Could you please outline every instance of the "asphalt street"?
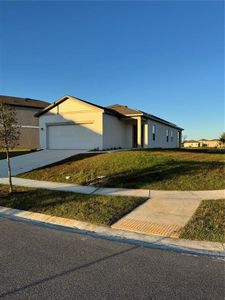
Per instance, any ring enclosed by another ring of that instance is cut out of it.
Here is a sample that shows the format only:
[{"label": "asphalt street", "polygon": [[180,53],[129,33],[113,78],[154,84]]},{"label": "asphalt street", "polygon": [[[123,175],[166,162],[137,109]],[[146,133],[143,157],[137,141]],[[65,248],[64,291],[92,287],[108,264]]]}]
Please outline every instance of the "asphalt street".
[{"label": "asphalt street", "polygon": [[209,299],[220,300],[224,299],[224,261],[206,256],[196,256],[142,247],[130,244],[112,241],[47,227],[0,218],[0,299],[119,299],[192,299]]}]

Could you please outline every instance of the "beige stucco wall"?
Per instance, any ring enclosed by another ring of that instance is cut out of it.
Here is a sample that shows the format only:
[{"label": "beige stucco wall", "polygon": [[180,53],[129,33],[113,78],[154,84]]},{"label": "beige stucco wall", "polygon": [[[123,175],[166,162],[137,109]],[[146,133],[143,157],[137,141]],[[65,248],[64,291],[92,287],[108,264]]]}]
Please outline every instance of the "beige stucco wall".
[{"label": "beige stucco wall", "polygon": [[102,116],[103,112],[102,110],[81,102],[71,99],[69,99],[55,107],[47,113],[39,117],[40,127],[40,146],[42,150],[48,148],[47,137],[48,133],[48,126],[52,124],[61,123],[79,124],[79,126],[82,126],[88,130],[93,133],[92,140],[90,140],[90,149],[97,148],[102,149],[103,143],[103,130],[102,126],[103,126]]},{"label": "beige stucco wall", "polygon": [[[89,131],[93,132],[93,136],[91,138],[88,134],[88,139],[90,139],[90,145],[89,149],[97,148],[102,149],[119,148],[132,148],[133,144],[133,125],[136,120],[127,120],[119,119],[115,116],[104,113],[102,109],[92,106],[81,101],[70,98],[43,115],[39,117],[40,127],[40,146],[42,150],[48,148],[48,127],[52,124],[58,124],[62,123],[75,124],[79,123],[79,126],[83,126]],[[178,130],[169,126],[156,122],[147,119],[144,126],[146,130],[144,148],[177,148],[179,147],[177,135],[178,135]],[[153,142],[152,133],[152,124],[156,125],[156,140]],[[166,130],[169,129],[169,142],[166,141]],[[171,131],[173,131],[173,142],[171,139]]]},{"label": "beige stucco wall", "polygon": [[196,142],[184,142],[183,146],[185,147],[183,148],[197,148],[201,147],[216,148],[221,148],[223,146],[219,141],[213,140],[209,140],[203,141],[205,140],[200,140]]},{"label": "beige stucco wall", "polygon": [[222,145],[220,144],[223,144],[219,141],[215,140],[210,140],[204,141],[200,140],[200,142],[199,140],[200,146],[204,147],[205,145],[205,147],[214,148],[221,147]]},{"label": "beige stucco wall", "polygon": [[128,121],[121,120],[114,116],[106,114],[103,114],[103,149],[120,148],[118,147],[125,148],[132,148],[132,123]]},{"label": "beige stucco wall", "polygon": [[[161,123],[150,120],[147,120],[148,128],[148,148],[179,148],[178,137],[178,130],[169,126],[165,125]],[[152,128],[154,124],[156,127],[156,135],[155,142],[153,139]],[[167,143],[166,134],[166,130],[169,130],[169,140]],[[171,139],[171,132],[173,132],[173,142]]]},{"label": "beige stucco wall", "polygon": [[195,148],[199,147],[199,142],[184,142],[183,147],[186,148]]}]

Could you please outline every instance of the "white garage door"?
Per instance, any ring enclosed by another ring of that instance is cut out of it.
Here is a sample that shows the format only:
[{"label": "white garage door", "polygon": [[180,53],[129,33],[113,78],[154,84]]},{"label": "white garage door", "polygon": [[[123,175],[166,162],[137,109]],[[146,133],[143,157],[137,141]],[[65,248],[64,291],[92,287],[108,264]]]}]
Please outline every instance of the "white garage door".
[{"label": "white garage door", "polygon": [[87,124],[68,125],[68,124],[63,125],[57,124],[55,125],[49,125],[47,130],[48,130],[47,138],[48,140],[48,149],[93,149],[99,147],[98,142],[98,136],[95,132],[90,129],[91,125],[90,123],[88,127]]}]

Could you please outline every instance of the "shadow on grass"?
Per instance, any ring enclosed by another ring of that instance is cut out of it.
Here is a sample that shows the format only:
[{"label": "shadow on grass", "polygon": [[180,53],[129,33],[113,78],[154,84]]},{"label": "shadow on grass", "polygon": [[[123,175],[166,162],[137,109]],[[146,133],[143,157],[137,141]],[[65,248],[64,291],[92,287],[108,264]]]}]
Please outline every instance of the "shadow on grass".
[{"label": "shadow on grass", "polygon": [[[140,169],[129,170],[129,172],[123,172],[117,173],[112,176],[107,177],[105,181],[100,184],[101,187],[109,187],[132,188],[151,188],[151,186],[157,185],[161,182],[162,184],[166,182],[171,184],[171,188],[178,189],[172,186],[174,184],[178,185],[178,180],[185,176],[186,176],[186,181],[191,180],[188,184],[190,190],[192,187],[195,189],[203,183],[205,179],[205,176],[209,176],[207,180],[209,181],[210,176],[213,182],[215,179],[215,174],[209,174],[213,171],[218,172],[218,178],[221,182],[218,185],[222,184],[224,189],[224,181],[223,177],[224,171],[224,164],[217,162],[199,162],[187,161],[177,162],[177,160],[175,164],[174,165],[172,161],[160,164],[156,166]],[[193,180],[199,176],[201,177],[202,182],[197,182]],[[215,189],[214,187],[210,187],[210,182],[208,182],[209,188]],[[162,190],[167,187],[162,186]],[[182,190],[182,186],[178,188]],[[188,188],[184,185],[184,189]],[[185,185],[185,182],[182,183]]]},{"label": "shadow on grass", "polygon": [[[65,182],[65,177],[67,173],[71,175],[71,179],[66,183],[75,183],[87,185],[91,182],[100,187],[140,188],[154,189],[181,190],[219,189],[224,188],[224,182],[223,178],[224,170],[224,165],[222,161],[214,161],[212,156],[210,160],[202,160],[198,157],[189,161],[185,154],[185,156],[176,160],[176,156],[163,156],[161,161],[151,162],[158,165],[150,165],[146,156],[146,166],[141,160],[141,165],[139,166],[135,156],[131,156],[130,160],[125,156],[127,163],[122,162],[122,166],[120,166],[120,158],[116,159],[112,157],[104,156],[99,160],[93,160],[93,164],[81,164],[80,169],[76,167],[76,162],[106,154],[105,152],[91,153],[92,152],[73,156],[56,163],[34,170],[34,173],[30,172],[25,173],[18,176],[19,177],[41,180],[47,180],[59,182]],[[166,149],[161,152],[169,153],[175,151],[179,152],[191,152],[185,149],[183,150]],[[152,152],[156,152],[160,149],[146,149],[144,150],[132,150],[131,153],[135,151]],[[135,167],[132,168],[132,160],[133,158]],[[108,162],[108,165],[103,166],[103,162]],[[101,175],[107,176],[103,180]],[[199,153],[200,150],[198,150],[193,153]],[[39,173],[35,171],[43,171]],[[57,167],[52,169],[50,167]],[[84,167],[84,173],[82,171]]]},{"label": "shadow on grass", "polygon": [[166,148],[162,149],[162,148],[149,148],[145,149],[136,149],[135,151],[155,152],[161,151],[166,153],[169,152],[176,152],[181,153],[179,152],[194,153],[198,153],[215,154],[225,154],[225,149],[223,148],[198,148],[194,149],[188,148],[174,148],[176,149]]},{"label": "shadow on grass", "polygon": [[182,148],[180,149],[175,149],[175,151],[183,152],[194,153],[198,153],[215,154],[225,154],[225,149],[223,148],[206,148],[200,149],[202,148],[198,149],[188,149]]},{"label": "shadow on grass", "polygon": [[60,217],[64,217],[93,223],[108,226],[113,224],[123,216],[128,213],[141,204],[142,204],[148,199],[143,197],[117,197],[101,195],[86,195],[69,192],[65,192],[41,189],[35,189],[17,188],[16,192],[12,194],[4,195],[0,192],[0,206],[47,214]]},{"label": "shadow on grass", "polygon": [[[22,150],[20,151],[10,151],[9,153],[9,157],[11,158],[17,156],[28,154],[33,153],[31,152],[35,152],[38,150]],[[0,160],[6,159],[7,158],[6,156],[6,152],[2,151],[0,151]]]},{"label": "shadow on grass", "polygon": [[68,202],[72,200],[71,199],[72,194],[73,193],[48,190],[38,189],[32,189],[22,190],[25,188],[19,188],[17,187],[15,191],[11,194],[6,192],[5,191],[0,193],[0,205],[3,206],[25,210],[28,210],[37,211],[41,209],[49,207],[53,205],[57,205],[64,202],[66,198]]}]

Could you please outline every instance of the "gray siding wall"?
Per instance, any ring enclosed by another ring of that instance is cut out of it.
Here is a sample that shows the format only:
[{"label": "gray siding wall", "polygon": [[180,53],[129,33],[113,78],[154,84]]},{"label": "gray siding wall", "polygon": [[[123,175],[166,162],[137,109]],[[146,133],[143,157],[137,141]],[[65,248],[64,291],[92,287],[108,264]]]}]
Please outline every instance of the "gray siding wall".
[{"label": "gray siding wall", "polygon": [[[109,115],[103,114],[103,149],[108,149],[116,147],[126,148],[128,149],[133,147],[133,132],[132,123],[127,121],[120,120],[117,118]],[[150,120],[147,120],[148,128],[148,144],[144,143],[144,148],[179,148],[178,137],[178,130],[169,126],[165,125],[161,123]],[[153,140],[152,128],[155,124],[156,131],[155,136],[155,140]],[[168,141],[167,140],[167,129],[169,134]]]},{"label": "gray siding wall", "polygon": [[25,107],[14,107],[16,110],[17,114],[17,118],[18,122],[20,125],[39,126],[39,122],[38,118],[34,117],[34,114],[39,111],[40,111],[40,109]]},{"label": "gray siding wall", "polygon": [[19,141],[19,143],[16,147],[20,148],[24,148],[33,149],[39,148],[39,128],[23,128],[22,126],[21,131],[21,133]]},{"label": "gray siding wall", "polygon": [[37,112],[41,110],[37,108],[23,107],[19,107],[15,106],[13,107],[16,111],[17,115],[17,120],[19,124],[21,127],[21,133],[19,141],[19,144],[16,146],[19,148],[39,148],[39,119],[33,116]]},{"label": "gray siding wall", "polygon": [[[161,123],[156,122],[151,120],[148,120],[148,147],[151,148],[179,148],[178,137],[178,130],[174,128],[167,126]],[[156,127],[156,129],[155,140],[153,140],[152,128],[154,124]],[[168,130],[169,134],[169,139],[167,143],[167,139],[166,130]],[[173,134],[173,138],[171,138],[171,133]]]}]

